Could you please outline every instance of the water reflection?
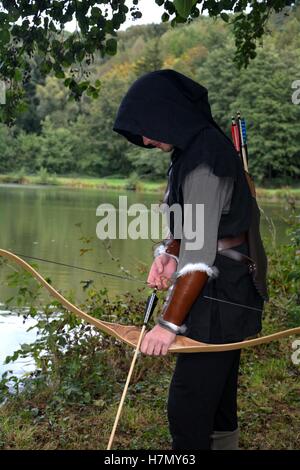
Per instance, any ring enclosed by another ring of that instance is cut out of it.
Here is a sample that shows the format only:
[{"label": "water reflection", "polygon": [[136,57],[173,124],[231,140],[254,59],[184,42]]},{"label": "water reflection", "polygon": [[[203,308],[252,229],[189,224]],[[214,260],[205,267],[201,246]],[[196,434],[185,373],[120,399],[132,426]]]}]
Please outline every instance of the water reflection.
[{"label": "water reflection", "polygon": [[34,362],[27,358],[21,358],[14,362],[6,365],[3,363],[6,357],[13,354],[17,350],[19,349],[21,344],[34,342],[36,337],[36,329],[32,329],[31,331],[26,331],[37,322],[32,319],[28,318],[24,324],[23,317],[12,314],[8,311],[1,309],[0,312],[0,375],[8,370],[12,370],[14,375],[21,375],[34,370]]}]

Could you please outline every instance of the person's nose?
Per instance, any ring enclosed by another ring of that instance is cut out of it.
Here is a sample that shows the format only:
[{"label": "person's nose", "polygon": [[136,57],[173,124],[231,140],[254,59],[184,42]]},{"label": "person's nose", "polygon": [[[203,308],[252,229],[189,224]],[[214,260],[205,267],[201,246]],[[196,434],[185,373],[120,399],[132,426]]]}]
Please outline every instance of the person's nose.
[{"label": "person's nose", "polygon": [[151,139],[147,139],[149,138],[143,136],[143,141],[144,145],[148,145],[151,144],[152,140],[151,142]]}]

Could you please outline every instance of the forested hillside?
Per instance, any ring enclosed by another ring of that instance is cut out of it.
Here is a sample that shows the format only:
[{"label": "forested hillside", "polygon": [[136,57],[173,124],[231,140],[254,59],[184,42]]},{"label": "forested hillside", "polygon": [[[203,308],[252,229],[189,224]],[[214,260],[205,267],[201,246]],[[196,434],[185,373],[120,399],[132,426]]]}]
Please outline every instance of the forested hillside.
[{"label": "forested hillside", "polygon": [[224,22],[201,17],[189,25],[181,25],[172,29],[168,24],[135,26],[118,33],[118,52],[116,56],[99,59],[89,66],[91,77],[99,79],[102,84],[100,98],[85,97],[81,102],[69,101],[63,83],[53,76],[44,81],[34,72],[33,81],[26,86],[28,108],[11,128],[0,125],[0,174],[21,171],[33,174],[43,169],[59,175],[126,176],[134,172],[147,179],[164,178],[170,155],[157,150],[144,150],[126,143],[124,139],[111,130],[119,103],[131,83],[144,72],[162,68],[171,68],[183,73],[207,87],[214,117],[224,130],[230,135],[231,115],[240,109],[245,117],[248,128],[249,150],[251,161],[250,170],[259,182],[269,179],[285,184],[298,181],[300,174],[300,105],[292,104],[293,82],[300,79],[300,7],[288,17],[283,14],[273,16],[270,21],[270,34],[264,38],[263,48],[259,48],[257,56],[246,69],[239,70],[233,65],[234,41],[229,27]]}]

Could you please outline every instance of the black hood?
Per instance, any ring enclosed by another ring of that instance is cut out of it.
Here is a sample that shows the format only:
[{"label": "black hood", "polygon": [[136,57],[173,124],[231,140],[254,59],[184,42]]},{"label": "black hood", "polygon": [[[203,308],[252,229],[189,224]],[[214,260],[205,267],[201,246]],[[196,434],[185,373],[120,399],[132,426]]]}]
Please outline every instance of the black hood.
[{"label": "black hood", "polygon": [[238,171],[242,171],[241,161],[230,138],[223,131],[213,119],[209,102],[207,89],[203,86],[175,70],[163,69],[144,74],[132,84],[121,102],[113,128],[114,131],[126,137],[131,143],[146,148],[154,148],[154,145],[144,145],[142,136],[161,142],[174,145],[174,149],[171,155],[171,166],[175,167],[175,163],[179,163],[178,170],[183,177],[201,163],[208,164],[216,176],[230,176],[236,179]]},{"label": "black hood", "polygon": [[130,142],[145,148],[153,148],[153,145],[143,145],[142,135],[161,142],[172,144],[183,151],[193,137],[203,129],[212,126],[223,132],[213,119],[209,102],[207,89],[191,79],[180,73],[170,69],[163,69],[144,74],[132,84],[121,102],[113,128],[114,131],[126,137]]}]

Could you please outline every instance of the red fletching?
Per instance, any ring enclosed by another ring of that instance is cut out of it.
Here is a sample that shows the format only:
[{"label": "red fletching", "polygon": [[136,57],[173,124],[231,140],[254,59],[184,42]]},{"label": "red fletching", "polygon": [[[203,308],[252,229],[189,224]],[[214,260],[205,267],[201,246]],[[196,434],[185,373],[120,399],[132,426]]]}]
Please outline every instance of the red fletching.
[{"label": "red fletching", "polygon": [[233,142],[235,147],[238,152],[240,152],[240,139],[239,130],[237,125],[234,119],[233,118],[232,123],[231,130]]}]

